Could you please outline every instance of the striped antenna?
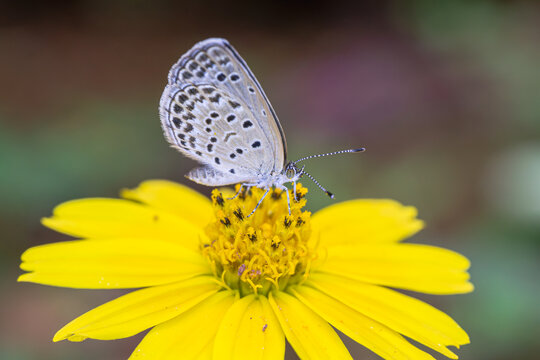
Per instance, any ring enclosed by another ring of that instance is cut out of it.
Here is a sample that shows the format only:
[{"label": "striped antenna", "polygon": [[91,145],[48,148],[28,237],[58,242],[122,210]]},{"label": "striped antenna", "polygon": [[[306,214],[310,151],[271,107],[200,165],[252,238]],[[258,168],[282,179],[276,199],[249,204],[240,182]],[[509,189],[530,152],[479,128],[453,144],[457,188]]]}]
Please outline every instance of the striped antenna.
[{"label": "striped antenna", "polygon": [[315,184],[331,198],[333,199],[334,198],[334,194],[325,189],[319,182],[308,173],[304,171],[301,173],[304,174],[308,176]]},{"label": "striped antenna", "polygon": [[308,156],[300,159],[293,162],[295,164],[301,161],[307,160],[313,158],[322,157],[340,154],[345,153],[352,153],[361,152],[365,151],[365,148],[359,148],[357,149],[352,149],[337,151],[329,153],[314,155]]},{"label": "striped antenna", "polygon": [[[329,153],[314,155],[308,156],[300,159],[293,162],[294,165],[299,162],[313,158],[322,157],[340,154],[345,153],[352,153],[361,152],[365,151],[365,148],[358,148],[356,149],[352,149],[337,151]],[[325,189],[319,182],[308,173],[304,171],[304,166],[300,171],[301,174],[305,174],[306,175],[323,191],[331,198],[333,199],[334,198],[334,194]]]}]

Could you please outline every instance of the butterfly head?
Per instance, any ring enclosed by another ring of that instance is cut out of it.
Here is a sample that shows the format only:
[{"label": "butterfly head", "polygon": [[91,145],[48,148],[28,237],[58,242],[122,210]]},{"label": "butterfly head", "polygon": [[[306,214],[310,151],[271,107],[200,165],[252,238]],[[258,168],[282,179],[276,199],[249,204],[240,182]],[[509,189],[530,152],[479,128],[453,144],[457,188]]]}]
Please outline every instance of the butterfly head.
[{"label": "butterfly head", "polygon": [[304,165],[301,169],[294,163],[296,162],[289,162],[285,167],[282,173],[287,179],[288,182],[293,182],[297,181],[301,178],[304,173]]}]

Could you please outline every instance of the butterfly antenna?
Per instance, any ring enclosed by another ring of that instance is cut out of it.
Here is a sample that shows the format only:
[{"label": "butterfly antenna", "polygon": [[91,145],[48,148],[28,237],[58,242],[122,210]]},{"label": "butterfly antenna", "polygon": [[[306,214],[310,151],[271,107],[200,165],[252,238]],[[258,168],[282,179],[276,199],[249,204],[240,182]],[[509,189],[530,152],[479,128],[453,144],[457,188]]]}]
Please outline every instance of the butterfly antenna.
[{"label": "butterfly antenna", "polygon": [[334,194],[325,189],[319,182],[308,173],[304,171],[301,173],[304,174],[308,176],[315,184],[331,198],[333,199],[334,198]]},{"label": "butterfly antenna", "polygon": [[307,160],[313,158],[322,157],[340,154],[345,153],[352,153],[361,152],[365,151],[365,148],[358,148],[356,149],[352,149],[337,151],[329,153],[314,155],[308,156],[294,161],[294,165],[295,164],[301,161]]}]

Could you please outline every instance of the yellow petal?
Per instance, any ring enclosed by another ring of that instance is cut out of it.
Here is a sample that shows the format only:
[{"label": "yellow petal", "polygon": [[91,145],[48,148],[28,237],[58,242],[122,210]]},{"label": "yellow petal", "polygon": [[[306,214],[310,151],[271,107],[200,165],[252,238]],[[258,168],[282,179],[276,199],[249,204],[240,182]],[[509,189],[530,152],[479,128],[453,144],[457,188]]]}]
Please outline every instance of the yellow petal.
[{"label": "yellow petal", "polygon": [[142,182],[136,189],[122,189],[121,196],[125,198],[136,200],[149,205],[152,207],[172,213],[188,221],[201,228],[207,225],[211,220],[213,212],[210,200],[199,193],[181,184],[165,180],[150,180]]},{"label": "yellow petal", "polygon": [[309,279],[309,285],[340,301],[346,305],[368,317],[451,358],[457,359],[457,356],[447,349],[445,345],[459,346],[470,342],[468,336],[454,320],[439,310],[419,300],[379,286],[366,284],[355,280],[346,279],[338,276],[321,274],[312,274]]},{"label": "yellow petal", "polygon": [[34,247],[27,250],[21,255],[22,260],[21,269],[32,272],[20,276],[18,281],[25,281],[57,286],[80,288],[126,288],[143,287],[174,282],[199,275],[212,273],[208,264],[201,255],[177,244],[149,239],[122,239],[79,240],[48,244]]},{"label": "yellow petal", "polygon": [[334,274],[370,283],[434,294],[443,294],[466,293],[473,290],[473,286],[469,281],[469,275],[466,271],[469,267],[470,263],[464,256],[446,249],[430,246],[414,244],[403,244],[362,244],[351,246],[332,246],[327,248],[323,258],[315,265],[318,271]]},{"label": "yellow petal", "polygon": [[313,311],[292,296],[282,292],[278,292],[269,296],[269,301],[279,321],[288,341],[301,359],[308,359],[312,360],[323,359],[352,359],[348,351],[339,337],[329,324]]},{"label": "yellow petal", "polygon": [[319,232],[321,243],[328,246],[332,245],[366,243],[386,243],[397,242],[414,234],[423,228],[423,221],[416,219],[417,212],[416,208],[409,206],[404,206],[394,200],[378,199],[362,199],[338,203],[323,209],[314,214],[311,222],[314,230]]},{"label": "yellow petal", "polygon": [[426,359],[435,360],[432,356],[420,350],[411,344],[396,332],[381,324],[361,314],[337,300],[322,293],[315,289],[304,286],[298,286],[296,287],[291,287],[291,292],[304,304],[346,335],[376,353],[383,358],[389,360],[408,360]]},{"label": "yellow petal", "polygon": [[95,238],[104,237],[139,237],[160,239],[181,244],[194,250],[198,248],[200,238],[205,235],[201,229],[188,221],[165,211],[150,207],[130,201],[119,199],[89,198],[69,201],[59,205],[54,209],[52,217],[42,219],[43,225],[60,232],[77,237]]},{"label": "yellow petal", "polygon": [[135,291],[104,304],[80,316],[59,330],[54,337],[53,341],[59,341],[65,339],[79,341],[89,338],[107,340],[122,338],[134,335],[146,329],[171,319],[185,312],[205,299],[219,291],[220,287],[209,277],[198,277],[193,279],[166,285],[157,286]]},{"label": "yellow petal", "polygon": [[147,358],[155,360],[200,359],[211,359],[215,336],[221,323],[222,318],[233,303],[235,298],[234,292],[228,291],[220,291],[184,313],[153,328],[144,338],[131,355],[130,360]]},{"label": "yellow petal", "polygon": [[226,314],[217,333],[214,348],[214,359],[226,360],[243,359],[283,359],[285,352],[285,338],[280,325],[266,297],[253,295],[248,295],[235,302]]}]

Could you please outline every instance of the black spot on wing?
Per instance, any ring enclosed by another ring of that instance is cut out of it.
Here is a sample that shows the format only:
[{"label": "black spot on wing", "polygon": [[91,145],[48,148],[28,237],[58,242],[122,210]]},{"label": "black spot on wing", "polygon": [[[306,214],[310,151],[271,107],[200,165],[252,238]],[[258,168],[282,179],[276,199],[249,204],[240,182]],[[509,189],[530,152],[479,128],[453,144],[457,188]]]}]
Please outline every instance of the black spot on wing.
[{"label": "black spot on wing", "polygon": [[182,93],[180,94],[179,94],[177,98],[178,102],[181,102],[179,103],[184,104],[189,98],[188,96]]},{"label": "black spot on wing", "polygon": [[197,118],[190,112],[186,114],[181,117],[185,120],[193,120]]},{"label": "black spot on wing", "polygon": [[237,102],[230,100],[229,99],[229,103],[233,108],[234,109],[235,109],[241,106],[241,104]]},{"label": "black spot on wing", "polygon": [[231,61],[229,57],[224,57],[223,59],[219,60],[219,64],[223,66],[224,65],[226,65]]},{"label": "black spot on wing", "polygon": [[209,97],[209,100],[213,103],[219,103],[219,99],[222,97],[219,93],[212,97]]}]

